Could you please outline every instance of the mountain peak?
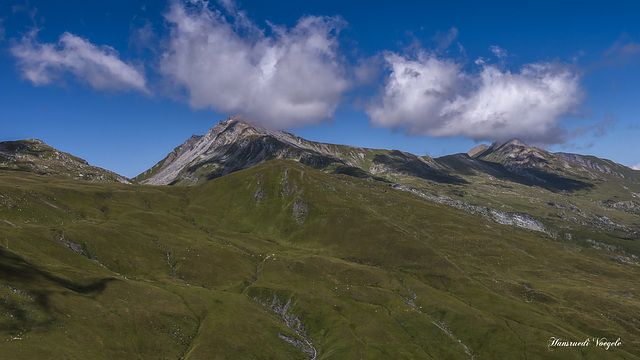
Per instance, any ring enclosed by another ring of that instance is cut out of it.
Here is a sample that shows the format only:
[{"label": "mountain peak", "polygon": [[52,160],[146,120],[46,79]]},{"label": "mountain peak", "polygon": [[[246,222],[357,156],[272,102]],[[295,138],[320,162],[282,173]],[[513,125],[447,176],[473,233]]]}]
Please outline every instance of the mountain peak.
[{"label": "mountain peak", "polygon": [[213,128],[233,128],[242,130],[247,129],[251,129],[252,131],[261,133],[270,131],[265,127],[252,122],[245,119],[239,115],[229,116],[226,120],[221,121]]},{"label": "mountain peak", "polygon": [[525,142],[518,138],[515,138],[510,140],[501,142],[493,142],[492,147],[496,148],[517,147],[521,147],[519,148],[526,147],[530,147]]},{"label": "mountain peak", "polygon": [[238,115],[233,115],[235,116],[230,116],[225,120],[219,122],[214,128],[216,127],[223,128],[240,127],[244,128],[253,127],[257,127],[252,123],[247,121]]},{"label": "mountain peak", "polygon": [[290,134],[282,131],[274,131],[246,120],[238,115],[230,116],[225,120],[221,121],[212,128],[209,131],[205,136],[206,137],[205,141],[221,141],[225,143],[228,143],[236,141],[241,137],[262,136],[267,136],[280,137],[284,136],[289,137],[294,137]]},{"label": "mountain peak", "polygon": [[485,157],[491,155],[503,157],[517,157],[520,153],[529,151],[536,148],[531,147],[521,140],[516,138],[506,141],[494,142],[489,146],[482,144],[475,147],[466,153],[471,157]]},{"label": "mountain peak", "polygon": [[485,150],[477,153],[475,157],[485,160],[502,163],[523,164],[527,164],[544,163],[552,155],[545,150],[534,147],[528,145],[520,139],[515,138],[508,141],[502,142],[495,142]]},{"label": "mountain peak", "polygon": [[214,126],[204,136],[191,138],[175,149],[153,167],[134,178],[142,184],[161,185],[192,185],[225,175],[232,172],[248,168],[272,159],[285,159],[297,161],[315,168],[330,172],[346,174],[366,178],[380,178],[379,174],[386,173],[405,176],[409,174],[438,182],[460,182],[459,178],[439,169],[437,164],[431,159],[397,151],[365,149],[350,146],[321,143],[309,141],[287,132],[267,129],[244,120],[237,116],[232,116]]},{"label": "mountain peak", "polygon": [[526,151],[531,151],[536,148],[528,145],[523,141],[517,138],[515,138],[508,141],[500,142],[495,142],[489,147],[495,152],[500,152],[505,154],[516,153]]},{"label": "mountain peak", "polygon": [[[179,183],[194,184],[203,179],[217,177],[233,171],[252,166],[273,157],[278,157],[279,152],[294,153],[301,148],[308,145],[303,139],[283,131],[273,131],[247,121],[239,116],[231,116],[215,125],[203,136],[194,135],[184,143],[176,148],[164,159],[150,169],[135,178],[144,184],[163,185]],[[201,168],[201,171],[195,172],[195,168]]]}]

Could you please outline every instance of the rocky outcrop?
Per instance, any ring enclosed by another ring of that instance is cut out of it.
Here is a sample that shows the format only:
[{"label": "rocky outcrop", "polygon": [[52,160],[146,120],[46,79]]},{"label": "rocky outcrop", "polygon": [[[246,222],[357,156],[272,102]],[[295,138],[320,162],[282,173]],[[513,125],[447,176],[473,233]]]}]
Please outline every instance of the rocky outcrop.
[{"label": "rocky outcrop", "polygon": [[581,155],[568,153],[559,152],[554,154],[563,159],[568,161],[582,166],[588,168],[592,169],[597,170],[606,174],[619,176],[624,177],[625,176],[615,171],[608,166],[597,162],[592,160],[587,157]]},{"label": "rocky outcrop", "polygon": [[467,154],[468,155],[471,157],[473,157],[483,152],[487,149],[489,148],[489,146],[485,144],[481,144],[468,151]]},{"label": "rocky outcrop", "polygon": [[55,175],[68,177],[74,179],[79,179],[97,182],[111,182],[130,183],[129,179],[110,171],[94,166],[89,165],[87,161],[56,149],[37,139],[29,139],[25,140],[0,142],[0,170],[7,170],[31,172],[41,175]]},{"label": "rocky outcrop", "polygon": [[391,186],[396,189],[412,193],[430,201],[438,203],[445,204],[466,212],[484,217],[488,220],[496,222],[501,224],[514,226],[525,229],[542,232],[546,232],[545,226],[539,221],[528,214],[520,213],[508,213],[486,207],[471,204],[442,195],[438,195],[412,188],[398,184],[392,184]]}]

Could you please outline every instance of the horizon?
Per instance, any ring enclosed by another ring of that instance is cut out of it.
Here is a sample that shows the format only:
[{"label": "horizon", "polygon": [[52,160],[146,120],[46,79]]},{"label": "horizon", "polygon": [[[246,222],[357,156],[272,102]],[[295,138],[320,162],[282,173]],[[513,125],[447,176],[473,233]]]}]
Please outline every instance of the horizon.
[{"label": "horizon", "polygon": [[[469,152],[484,145],[484,149],[483,149],[477,153],[482,153],[486,149],[496,146],[500,146],[507,143],[514,142],[519,142],[529,147],[535,147],[525,142],[518,138],[513,138],[505,141],[495,141],[488,144],[484,143],[480,143],[472,148],[466,151],[441,155],[433,158],[445,157],[451,155],[466,154],[472,157],[476,155],[469,155]],[[133,176],[126,176],[110,169],[105,169],[113,172],[130,180],[132,180],[138,176],[142,175],[167,157],[172,152],[168,152],[161,160],[154,164],[152,166]],[[237,118],[237,116],[229,116],[227,119],[219,121],[214,127],[222,122],[230,120],[238,120],[253,126],[260,127],[260,125],[255,124],[243,119]],[[41,142],[46,145],[50,145],[40,139],[30,138],[32,139],[20,139],[14,141],[28,141],[33,140]],[[392,151],[401,149],[395,149],[371,148],[367,149],[380,150],[387,150]],[[341,144],[325,143],[332,145],[351,146],[356,147],[349,144]],[[191,136],[204,136],[205,134],[200,135],[194,134]],[[187,140],[174,148],[178,147],[184,144]],[[552,154],[561,153],[563,152],[551,152]],[[630,169],[640,171],[640,170],[629,167]],[[610,160],[612,159],[600,158],[604,160]],[[74,154],[70,153],[71,156],[77,156]],[[617,163],[620,165],[626,166],[627,165]],[[89,163],[89,165],[96,166],[93,164]],[[274,130],[277,131],[285,131],[283,130]],[[421,156],[427,156],[425,155],[418,155]],[[87,159],[81,158],[83,160]],[[581,154],[577,154],[580,155],[585,155]],[[415,155],[419,154],[412,154]]]},{"label": "horizon", "polygon": [[612,1],[604,9],[589,4],[545,2],[536,8],[499,2],[486,6],[472,2],[437,4],[403,1],[392,4],[330,1],[311,3],[218,0],[210,2],[177,0],[164,2],[122,1],[107,3],[16,1],[0,7],[0,91],[3,132],[0,141],[38,138],[54,148],[82,158],[92,164],[131,178],[147,170],[193,134],[202,134],[230,115],[240,113],[251,122],[287,131],[310,141],[403,151],[422,156],[437,157],[466,152],[479,145],[516,138],[544,150],[597,156],[640,170],[640,149],[631,139],[640,133],[633,95],[640,93],[640,84],[632,80],[640,77],[640,28],[628,3]]}]

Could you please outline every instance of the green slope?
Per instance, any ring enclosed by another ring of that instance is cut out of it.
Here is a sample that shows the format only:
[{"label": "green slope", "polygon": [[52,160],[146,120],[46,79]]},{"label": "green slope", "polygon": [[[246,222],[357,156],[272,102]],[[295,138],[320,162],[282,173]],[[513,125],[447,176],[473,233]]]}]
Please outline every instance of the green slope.
[{"label": "green slope", "polygon": [[[436,204],[378,181],[320,172],[297,162],[274,160],[191,187],[161,187],[115,184],[99,184],[18,172],[0,172],[0,337],[1,351],[6,358],[208,358],[427,359],[557,358],[562,359],[634,358],[640,356],[638,264],[623,261],[617,252],[559,241],[547,234],[496,224],[443,204]],[[548,349],[547,342],[552,336],[575,341],[593,338],[621,339],[623,345],[607,350],[597,347]]]}]

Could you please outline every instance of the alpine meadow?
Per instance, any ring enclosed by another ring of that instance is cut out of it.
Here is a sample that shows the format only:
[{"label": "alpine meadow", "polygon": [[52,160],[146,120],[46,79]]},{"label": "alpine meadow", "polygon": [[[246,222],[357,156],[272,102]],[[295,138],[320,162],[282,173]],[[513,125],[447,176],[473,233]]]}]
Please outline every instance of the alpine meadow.
[{"label": "alpine meadow", "polygon": [[[284,132],[267,130],[232,117],[211,129],[205,136],[193,136],[147,172],[130,181],[35,140],[2,143],[0,185],[1,292],[3,352],[7,358],[208,358],[393,359],[546,358],[571,359],[633,358],[640,354],[638,314],[640,310],[638,224],[640,173],[607,160],[572,154],[550,153],[515,140],[478,148],[469,153],[432,158],[407,153],[311,142]],[[550,338],[592,342],[584,347],[549,346]],[[596,346],[595,340],[620,338],[619,346]]]}]

